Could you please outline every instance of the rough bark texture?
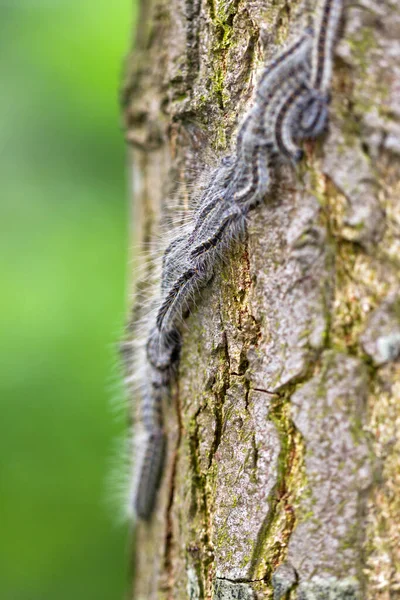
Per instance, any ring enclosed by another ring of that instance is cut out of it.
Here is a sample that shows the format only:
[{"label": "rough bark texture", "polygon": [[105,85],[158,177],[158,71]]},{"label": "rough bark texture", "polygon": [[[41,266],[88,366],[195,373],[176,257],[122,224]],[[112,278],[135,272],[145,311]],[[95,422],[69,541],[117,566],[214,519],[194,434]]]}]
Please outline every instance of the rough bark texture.
[{"label": "rough bark texture", "polygon": [[[234,599],[274,598],[395,600],[400,597],[400,369],[397,361],[400,350],[400,162],[400,9],[397,0],[364,0],[347,7],[343,38],[337,50],[329,134],[317,144],[309,145],[299,172],[282,167],[275,190],[252,215],[246,244],[236,248],[203,294],[186,323],[179,374],[171,402],[165,408],[168,437],[168,459],[152,524],[136,526],[136,579],[130,595],[136,600],[199,598]],[[124,92],[127,137],[132,146],[137,226],[145,243],[156,234],[179,181],[181,208],[187,208],[190,186],[204,163],[228,153],[235,129],[251,98],[259,67],[314,8],[313,0],[142,0],[142,14]]]}]

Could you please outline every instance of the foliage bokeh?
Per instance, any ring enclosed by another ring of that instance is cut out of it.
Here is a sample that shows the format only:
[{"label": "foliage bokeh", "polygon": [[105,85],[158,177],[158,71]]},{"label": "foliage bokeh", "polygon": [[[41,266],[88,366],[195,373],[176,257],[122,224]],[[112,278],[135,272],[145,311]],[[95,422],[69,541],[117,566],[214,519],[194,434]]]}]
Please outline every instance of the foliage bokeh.
[{"label": "foliage bokeh", "polygon": [[114,347],[123,325],[127,235],[127,199],[124,143],[119,124],[118,90],[123,57],[128,48],[134,10],[130,0],[116,2],[68,0],[0,0],[0,30],[2,89],[0,98],[1,174],[0,247],[2,258],[0,308],[1,347],[0,352],[0,514],[1,518],[0,555],[0,597],[4,600],[108,600],[122,598],[126,575],[126,528],[119,526],[107,501],[107,475],[113,453],[113,441],[123,434],[124,419],[114,420],[109,404],[110,397],[121,394]]}]

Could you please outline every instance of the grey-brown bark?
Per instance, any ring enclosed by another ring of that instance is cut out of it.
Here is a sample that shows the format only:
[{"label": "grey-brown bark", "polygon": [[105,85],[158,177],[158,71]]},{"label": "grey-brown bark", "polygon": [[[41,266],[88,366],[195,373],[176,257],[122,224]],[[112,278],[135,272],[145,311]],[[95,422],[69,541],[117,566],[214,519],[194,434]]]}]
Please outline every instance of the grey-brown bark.
[{"label": "grey-brown bark", "polygon": [[[135,600],[198,598],[400,599],[400,384],[398,356],[400,349],[399,249],[400,245],[399,161],[400,149],[400,9],[396,1],[364,1],[346,8],[346,25],[336,56],[330,131],[324,140],[306,148],[306,158],[297,173],[282,167],[274,193],[251,216],[246,244],[236,248],[200,298],[184,329],[182,357],[172,402],[164,406],[168,436],[168,458],[153,522],[137,526],[136,580],[131,595]],[[203,164],[228,152],[235,128],[249,101],[261,61],[273,55],[294,25],[311,12],[314,3],[277,0],[143,0],[137,43],[125,89],[126,132],[132,148],[141,239],[148,242],[156,233],[178,182],[181,207],[187,209],[190,185]]]}]

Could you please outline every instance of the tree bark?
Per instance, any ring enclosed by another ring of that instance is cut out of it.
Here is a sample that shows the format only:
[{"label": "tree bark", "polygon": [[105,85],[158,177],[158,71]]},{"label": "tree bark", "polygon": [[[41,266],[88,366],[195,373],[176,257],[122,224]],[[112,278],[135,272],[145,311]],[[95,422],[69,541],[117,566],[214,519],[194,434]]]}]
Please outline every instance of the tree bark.
[{"label": "tree bark", "polygon": [[[400,329],[399,267],[400,231],[400,10],[397,0],[363,0],[346,8],[344,32],[336,53],[329,134],[306,148],[306,157],[297,171],[281,167],[273,193],[251,215],[246,242],[231,252],[185,322],[179,371],[170,402],[165,405],[165,424],[168,434],[168,453],[155,514],[150,524],[138,523],[136,529],[135,578],[130,597],[136,599],[268,598],[393,600],[400,597]],[[228,154],[238,122],[250,103],[259,67],[277,52],[291,30],[313,14],[314,3],[282,0],[142,0],[135,50],[129,60],[124,95],[124,113],[133,166],[135,225],[143,244],[153,239],[170,210],[168,200],[178,192],[180,209],[188,210],[191,188],[203,166]]]}]

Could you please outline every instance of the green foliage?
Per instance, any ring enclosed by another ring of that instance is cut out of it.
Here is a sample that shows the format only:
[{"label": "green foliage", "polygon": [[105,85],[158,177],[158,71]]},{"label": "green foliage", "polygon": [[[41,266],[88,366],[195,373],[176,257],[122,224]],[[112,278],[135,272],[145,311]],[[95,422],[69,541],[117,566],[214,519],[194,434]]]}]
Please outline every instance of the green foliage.
[{"label": "green foliage", "polygon": [[124,596],[126,557],[126,529],[116,526],[117,516],[107,503],[107,474],[115,440],[124,430],[124,418],[117,423],[109,405],[111,396],[122,395],[113,343],[118,340],[124,320],[124,298],[127,239],[127,202],[124,141],[120,126],[118,91],[123,56],[128,51],[132,18],[131,0],[118,2],[21,0],[0,3],[0,29],[2,88],[0,99],[1,179],[0,235],[1,266],[0,327],[1,331],[0,364],[0,504],[1,526],[0,557],[0,596],[2,600],[115,600]]}]

